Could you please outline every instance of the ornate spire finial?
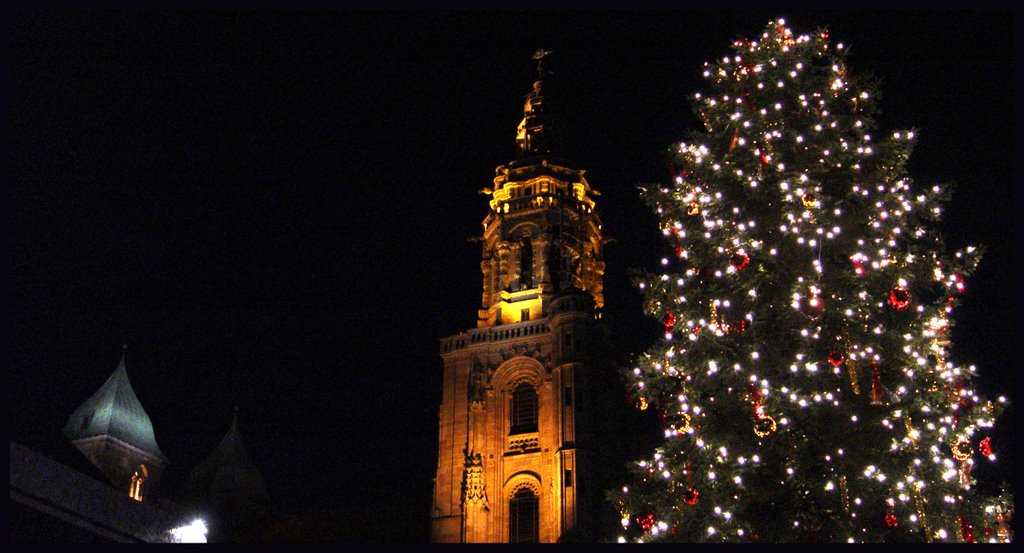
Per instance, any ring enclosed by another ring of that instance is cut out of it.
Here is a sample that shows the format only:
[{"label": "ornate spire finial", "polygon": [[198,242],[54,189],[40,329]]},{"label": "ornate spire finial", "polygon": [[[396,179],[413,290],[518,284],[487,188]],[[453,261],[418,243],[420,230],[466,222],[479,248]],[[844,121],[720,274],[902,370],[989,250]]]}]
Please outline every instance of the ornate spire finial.
[{"label": "ornate spire finial", "polygon": [[550,147],[550,125],[545,116],[543,108],[544,98],[541,88],[545,72],[543,66],[543,60],[553,52],[538,48],[532,56],[537,62],[538,76],[525,100],[524,109],[524,116],[517,129],[516,142],[521,155],[544,153],[549,153]]}]

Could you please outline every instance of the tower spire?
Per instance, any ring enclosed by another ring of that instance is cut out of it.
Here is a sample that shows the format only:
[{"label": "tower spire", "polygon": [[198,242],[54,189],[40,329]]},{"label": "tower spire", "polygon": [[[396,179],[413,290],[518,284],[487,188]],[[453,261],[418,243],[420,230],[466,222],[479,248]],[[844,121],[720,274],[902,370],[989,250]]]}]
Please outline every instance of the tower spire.
[{"label": "tower spire", "polygon": [[538,49],[531,57],[537,61],[537,78],[528,94],[524,103],[524,115],[517,129],[516,142],[522,157],[538,154],[551,154],[551,124],[544,112],[544,99],[542,88],[545,75],[544,60],[553,52],[542,49]]}]

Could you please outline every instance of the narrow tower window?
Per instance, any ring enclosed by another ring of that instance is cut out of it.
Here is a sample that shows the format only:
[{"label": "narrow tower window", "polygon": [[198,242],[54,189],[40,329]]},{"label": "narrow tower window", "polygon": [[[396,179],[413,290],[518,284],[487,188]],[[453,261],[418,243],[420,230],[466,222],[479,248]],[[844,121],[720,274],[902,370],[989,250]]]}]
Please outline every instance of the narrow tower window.
[{"label": "narrow tower window", "polygon": [[523,383],[516,387],[512,395],[511,421],[510,434],[520,434],[524,433],[537,432],[537,416],[538,402],[537,393],[534,387],[527,383]]},{"label": "narrow tower window", "polygon": [[528,487],[524,487],[519,489],[511,499],[509,507],[509,526],[510,532],[509,543],[539,543],[539,499],[533,490]]},{"label": "narrow tower window", "polygon": [[129,490],[129,495],[131,498],[141,502],[143,499],[143,485],[148,475],[148,471],[144,465],[139,465],[132,475]]},{"label": "narrow tower window", "polygon": [[529,288],[532,286],[533,264],[533,249],[529,238],[523,238],[521,242],[520,251],[520,283],[522,288]]}]

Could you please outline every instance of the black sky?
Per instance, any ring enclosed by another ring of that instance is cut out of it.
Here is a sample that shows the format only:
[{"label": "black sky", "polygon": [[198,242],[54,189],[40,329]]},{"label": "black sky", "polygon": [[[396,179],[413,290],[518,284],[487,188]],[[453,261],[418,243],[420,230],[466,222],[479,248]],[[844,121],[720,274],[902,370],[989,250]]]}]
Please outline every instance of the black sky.
[{"label": "black sky", "polygon": [[552,49],[550,81],[560,96],[568,156],[583,166],[599,197],[605,233],[618,240],[606,249],[608,311],[624,352],[640,352],[656,335],[626,277],[631,268],[655,268],[662,252],[654,218],[640,202],[634,184],[666,180],[664,151],[697,124],[686,98],[698,89],[702,62],[727,54],[732,39],[757,36],[769,20],[783,15],[797,34],[828,26],[834,40],[849,44],[851,73],[878,77],[881,94],[880,132],[914,127],[921,138],[909,168],[918,187],[941,181],[957,186],[942,226],[950,248],[983,243],[988,250],[955,315],[954,359],[978,365],[985,394],[1014,396],[1016,361],[1011,357],[1014,253],[1014,128],[1016,13],[992,11],[444,12],[21,12],[10,17],[9,153],[12,274],[11,437],[29,443],[60,429],[70,413],[105,381],[127,342],[129,375],[171,463],[169,478],[182,477],[217,445],[238,403],[243,436],[281,513],[352,508],[363,493],[428,509],[434,468],[441,371],[437,339],[473,326],[480,297],[479,246],[470,242],[488,209],[480,191],[514,155],[514,132],[536,67],[529,57],[538,48]]}]

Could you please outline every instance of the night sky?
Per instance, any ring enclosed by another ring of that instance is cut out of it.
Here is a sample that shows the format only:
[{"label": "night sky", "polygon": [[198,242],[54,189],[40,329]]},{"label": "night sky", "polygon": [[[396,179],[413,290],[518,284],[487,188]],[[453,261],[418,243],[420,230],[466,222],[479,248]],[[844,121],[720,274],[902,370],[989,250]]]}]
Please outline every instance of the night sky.
[{"label": "night sky", "polygon": [[[474,326],[481,293],[479,235],[495,167],[513,159],[523,100],[537,74],[532,52],[551,49],[549,83],[568,141],[564,153],[588,170],[607,236],[606,310],[624,355],[640,352],[657,338],[657,323],[644,317],[628,271],[656,268],[665,246],[634,185],[668,180],[665,151],[699,123],[687,100],[698,89],[702,62],[726,55],[733,39],[758,36],[770,19],[782,16],[797,35],[828,26],[833,40],[848,44],[851,75],[877,77],[881,95],[877,133],[915,127],[920,139],[908,166],[917,187],[939,182],[956,185],[942,225],[949,249],[981,243],[988,249],[955,314],[953,360],[977,365],[984,394],[1014,396],[1016,362],[1010,352],[1013,333],[1014,197],[1015,12],[793,12],[781,11],[657,12],[200,12],[143,11],[127,13],[15,12],[10,19],[9,206],[12,258],[10,437],[28,445],[44,442],[113,371],[126,342],[129,376],[170,462],[165,482],[172,488],[218,444],[238,404],[243,437],[280,514],[339,512],[414,540],[426,539],[442,378],[438,339]],[[1006,412],[996,444],[1000,470],[1012,475],[1012,411]]]}]

